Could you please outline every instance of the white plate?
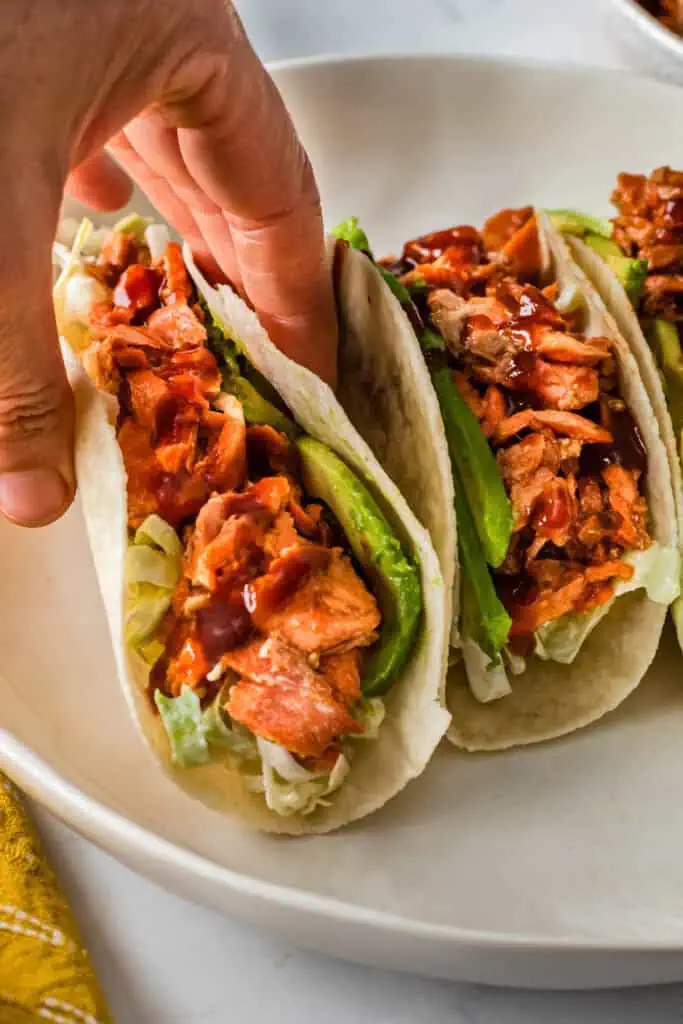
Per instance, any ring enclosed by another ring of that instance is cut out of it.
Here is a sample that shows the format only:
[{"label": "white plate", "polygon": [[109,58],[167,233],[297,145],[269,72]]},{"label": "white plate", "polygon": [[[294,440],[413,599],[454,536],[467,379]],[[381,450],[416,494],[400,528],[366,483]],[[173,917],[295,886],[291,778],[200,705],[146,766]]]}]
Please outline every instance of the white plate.
[{"label": "white plate", "polygon": [[662,24],[653,16],[636,0],[611,0],[611,25],[617,42],[627,60],[637,68],[658,78],[683,86],[683,39]]},{"label": "white plate", "polygon": [[[115,679],[109,641],[78,508],[64,522],[38,533],[0,524],[0,649],[2,660],[0,763],[20,784],[74,827],[161,884],[319,950],[404,970],[504,985],[591,987],[683,979],[683,672],[670,635],[656,665],[634,698],[607,721],[561,742],[502,755],[470,757],[443,749],[423,777],[374,818],[329,837],[290,842],[253,835],[189,800],[160,774],[137,738]],[[579,206],[606,213],[609,191],[619,169],[646,170],[664,161],[683,166],[683,93],[611,73],[533,67],[504,62],[422,57],[315,62],[279,67],[276,76],[314,159],[330,224],[354,212],[360,215],[379,253],[422,230],[481,218],[503,205]]]}]

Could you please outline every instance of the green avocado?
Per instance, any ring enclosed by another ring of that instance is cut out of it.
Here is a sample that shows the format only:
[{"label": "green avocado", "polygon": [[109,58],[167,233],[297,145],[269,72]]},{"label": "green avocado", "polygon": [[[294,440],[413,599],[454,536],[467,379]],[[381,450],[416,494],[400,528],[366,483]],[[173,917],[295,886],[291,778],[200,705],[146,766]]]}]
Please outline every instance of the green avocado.
[{"label": "green avocado", "polygon": [[569,234],[584,238],[587,233],[595,234],[611,240],[612,228],[609,220],[602,218],[597,218],[579,211],[559,209],[561,210],[544,210],[554,227],[563,234]]},{"label": "green avocado", "polygon": [[365,697],[381,696],[388,691],[408,661],[417,638],[422,616],[422,595],[418,568],[406,552],[369,490],[339,457],[323,444],[309,437],[300,437],[296,444],[301,457],[304,485],[308,494],[323,501],[330,508],[340,525],[358,562],[372,584],[383,618],[379,639],[371,650],[362,681],[362,690]]},{"label": "green avocado", "polygon": [[[463,491],[476,528],[486,562],[497,568],[504,560],[508,550],[513,524],[512,510],[495,456],[477,420],[458,391],[449,367],[430,366],[430,374],[440,407],[453,471]],[[435,333],[430,331],[422,337],[423,348],[434,343]]]},{"label": "green avocado", "polygon": [[511,619],[496,593],[494,583],[488,568],[476,527],[469,508],[462,483],[459,477],[456,463],[452,461],[455,485],[458,532],[458,544],[462,573],[461,606],[461,628],[463,637],[474,640],[495,665],[499,660],[501,651],[507,641],[511,625]]},{"label": "green avocado", "polygon": [[248,424],[267,425],[282,433],[291,439],[295,438],[300,431],[292,420],[261,395],[254,385],[242,375],[224,379],[224,387],[227,392],[237,397],[242,405],[245,419]]},{"label": "green avocado", "polygon": [[642,294],[648,270],[648,265],[647,261],[625,256],[616,242],[593,233],[587,233],[584,239],[585,243],[597,253],[608,265],[620,282],[633,306],[636,306]]},{"label": "green avocado", "polygon": [[667,402],[676,434],[679,436],[683,430],[683,353],[678,329],[675,323],[660,319],[656,319],[647,326],[646,334],[663,375]]},{"label": "green avocado", "polygon": [[[204,312],[208,345],[217,360],[222,376],[223,391],[237,397],[243,408],[246,423],[271,426],[293,440],[298,435],[299,429],[290,417],[269,399],[275,400],[279,397],[270,385],[247,361],[240,353],[236,344],[230,337],[227,329],[211,311],[204,300],[200,298],[199,303]],[[260,391],[266,391],[267,398]]]}]

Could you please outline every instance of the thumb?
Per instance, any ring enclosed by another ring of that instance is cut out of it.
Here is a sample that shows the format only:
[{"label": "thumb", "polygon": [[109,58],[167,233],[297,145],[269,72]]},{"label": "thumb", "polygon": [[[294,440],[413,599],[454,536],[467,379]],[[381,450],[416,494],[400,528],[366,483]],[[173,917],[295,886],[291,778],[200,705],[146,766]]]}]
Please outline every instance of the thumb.
[{"label": "thumb", "polygon": [[75,488],[72,450],[73,428],[73,402],[58,344],[52,301],[52,274],[49,239],[39,243],[24,223],[22,231],[4,233],[4,238],[31,239],[30,245],[4,246],[0,253],[0,511],[9,519],[23,526],[41,526],[56,520],[72,502]]}]

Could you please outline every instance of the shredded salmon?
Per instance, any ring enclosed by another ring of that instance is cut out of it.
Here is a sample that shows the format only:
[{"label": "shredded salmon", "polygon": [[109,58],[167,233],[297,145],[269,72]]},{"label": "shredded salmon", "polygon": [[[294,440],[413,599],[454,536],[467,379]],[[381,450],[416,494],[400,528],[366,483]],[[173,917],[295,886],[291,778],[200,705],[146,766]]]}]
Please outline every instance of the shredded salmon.
[{"label": "shredded salmon", "polygon": [[256,734],[281,745],[304,758],[321,756],[337,736],[359,734],[362,730],[351,714],[348,705],[339,692],[335,681],[339,675],[326,676],[323,664],[319,670],[314,669],[304,654],[276,639],[256,640],[246,647],[231,652],[225,659],[227,666],[242,678],[230,690],[226,708],[230,716]]},{"label": "shredded salmon", "polygon": [[657,317],[676,322],[683,320],[683,173],[665,166],[655,169],[650,176],[621,173],[611,198],[619,212],[614,221],[613,236],[626,255],[647,261],[648,269],[641,305],[641,313],[648,317]]}]

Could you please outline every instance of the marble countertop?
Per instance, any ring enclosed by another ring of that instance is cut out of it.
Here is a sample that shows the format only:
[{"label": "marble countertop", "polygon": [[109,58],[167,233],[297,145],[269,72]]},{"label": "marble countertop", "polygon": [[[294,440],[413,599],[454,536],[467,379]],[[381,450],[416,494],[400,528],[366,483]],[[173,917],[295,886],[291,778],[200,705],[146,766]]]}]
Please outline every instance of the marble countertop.
[{"label": "marble countertop", "polygon": [[[617,1024],[673,1024],[683,1019],[683,985],[650,990],[572,994],[517,992],[435,982],[337,962],[271,939],[211,911],[194,906],[141,879],[37,808],[39,825],[55,865],[69,893],[110,1000],[117,1024],[223,1024],[227,1021],[276,1021],[280,1024],[357,1024],[412,1024],[419,1019],[435,1024]],[[623,63],[603,19],[604,7],[597,0],[329,0],[238,0],[237,4],[257,50],[265,61],[314,54],[446,50],[526,56],[618,67]]]}]

